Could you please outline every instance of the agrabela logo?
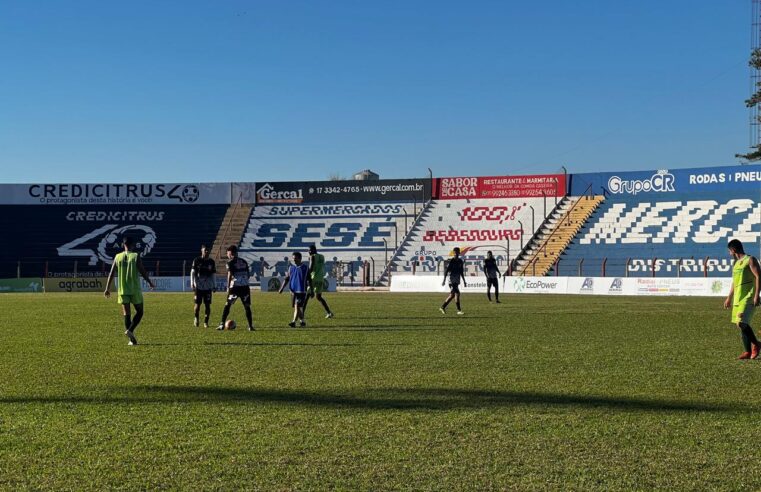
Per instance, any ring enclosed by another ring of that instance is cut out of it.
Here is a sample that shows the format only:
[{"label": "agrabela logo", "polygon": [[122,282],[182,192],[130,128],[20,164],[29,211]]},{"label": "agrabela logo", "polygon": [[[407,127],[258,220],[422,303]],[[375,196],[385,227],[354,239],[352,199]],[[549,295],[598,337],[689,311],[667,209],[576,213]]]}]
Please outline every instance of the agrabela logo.
[{"label": "agrabela logo", "polygon": [[80,291],[92,290],[96,291],[103,290],[104,287],[102,282],[98,279],[78,279],[76,280],[62,280],[58,282],[58,286],[59,290],[67,292]]},{"label": "agrabela logo", "polygon": [[587,277],[584,281],[581,287],[581,291],[584,292],[589,292],[593,291],[594,287],[594,280],[595,279]]},{"label": "agrabela logo", "polygon": [[270,184],[266,183],[257,190],[257,203],[299,203],[303,202],[303,190],[301,189],[296,190],[278,191]]},{"label": "agrabela logo", "polygon": [[666,170],[661,170],[649,178],[642,180],[625,180],[618,176],[613,176],[609,178],[608,185],[608,191],[613,194],[628,194],[635,195],[641,192],[657,192],[662,193],[675,191],[675,176]]}]

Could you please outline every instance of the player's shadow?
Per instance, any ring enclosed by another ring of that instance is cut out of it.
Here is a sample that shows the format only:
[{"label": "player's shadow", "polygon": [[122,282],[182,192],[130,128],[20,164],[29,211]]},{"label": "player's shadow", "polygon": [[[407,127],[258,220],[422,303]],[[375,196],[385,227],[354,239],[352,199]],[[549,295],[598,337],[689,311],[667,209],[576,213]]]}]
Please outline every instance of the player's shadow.
[{"label": "player's shadow", "polygon": [[205,342],[204,345],[217,346],[255,346],[278,347],[347,347],[370,346],[402,346],[407,344],[396,343],[392,344],[366,343],[321,343],[299,342],[241,342],[236,341],[232,342]]},{"label": "player's shadow", "polygon": [[587,395],[576,395],[523,391],[490,391],[442,388],[400,389],[374,389],[359,391],[355,394],[348,392],[335,393],[331,392],[287,390],[268,388],[243,388],[208,386],[149,385],[145,386],[112,388],[107,394],[97,395],[37,396],[0,397],[0,404],[63,403],[103,404],[182,403],[206,403],[279,404],[293,406],[321,408],[349,408],[369,410],[399,410],[422,411],[472,410],[528,407],[582,409],[601,409],[617,411],[684,412],[757,413],[760,409],[750,406],[687,401]]},{"label": "player's shadow", "polygon": [[504,315],[494,316],[473,316],[469,315],[457,316],[452,313],[445,316],[438,313],[428,316],[371,316],[365,317],[365,319],[384,320],[424,320],[429,322],[433,319],[444,319],[448,318],[459,319],[505,319]]},{"label": "player's shadow", "polygon": [[306,328],[305,331],[313,330],[323,332],[329,332],[333,331],[337,332],[348,331],[366,332],[379,331],[441,331],[454,330],[457,328],[451,327],[437,327],[418,325],[405,325],[383,326],[375,326],[360,325],[356,326],[341,326],[319,327]]}]

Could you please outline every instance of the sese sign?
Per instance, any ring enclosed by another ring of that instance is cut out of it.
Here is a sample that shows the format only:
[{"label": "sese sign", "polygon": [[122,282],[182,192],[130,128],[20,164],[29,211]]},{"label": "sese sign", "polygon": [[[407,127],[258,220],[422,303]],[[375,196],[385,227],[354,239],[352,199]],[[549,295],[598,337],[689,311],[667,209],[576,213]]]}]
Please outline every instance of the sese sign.
[{"label": "sese sign", "polygon": [[565,195],[565,175],[554,175],[508,176],[498,177],[469,177],[439,178],[436,182],[436,197],[440,199],[461,199],[520,198],[541,197],[546,196],[550,197],[561,196]]}]

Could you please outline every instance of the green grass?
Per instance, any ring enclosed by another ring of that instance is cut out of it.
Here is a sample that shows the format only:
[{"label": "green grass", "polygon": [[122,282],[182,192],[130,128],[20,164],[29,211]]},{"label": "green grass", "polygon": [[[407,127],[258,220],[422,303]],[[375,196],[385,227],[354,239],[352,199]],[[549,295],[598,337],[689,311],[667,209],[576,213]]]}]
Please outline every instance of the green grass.
[{"label": "green grass", "polygon": [[[326,321],[315,303],[306,329],[288,329],[289,298],[259,292],[253,297],[258,332],[193,329],[190,295],[147,294],[145,320],[137,331],[141,346],[127,347],[116,302],[85,294],[0,295],[0,489],[120,489],[415,490],[553,489],[558,490],[705,489],[761,489],[761,462],[758,458],[760,361],[737,361],[739,337],[719,299],[511,296],[501,305],[488,304],[483,296],[464,295],[465,317],[437,313],[441,295],[364,294],[346,293],[327,295],[338,317]],[[217,322],[224,298],[216,296],[212,320]],[[242,325],[242,307],[236,304],[232,315]]]}]

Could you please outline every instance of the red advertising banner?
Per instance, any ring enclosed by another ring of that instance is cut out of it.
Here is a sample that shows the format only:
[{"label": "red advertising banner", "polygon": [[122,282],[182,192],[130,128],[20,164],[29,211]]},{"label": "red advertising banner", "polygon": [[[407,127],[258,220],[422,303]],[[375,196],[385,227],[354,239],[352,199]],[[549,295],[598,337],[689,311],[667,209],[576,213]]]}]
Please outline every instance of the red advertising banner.
[{"label": "red advertising banner", "polygon": [[440,199],[479,199],[522,198],[551,196],[564,196],[566,187],[565,175],[561,174],[551,175],[510,176],[494,177],[470,177],[436,178],[434,185],[434,197]]}]

